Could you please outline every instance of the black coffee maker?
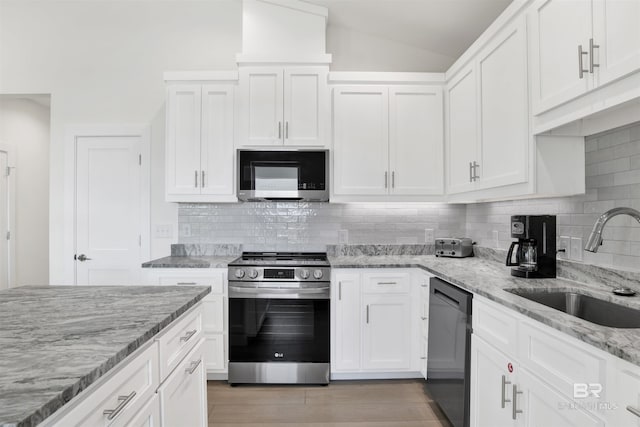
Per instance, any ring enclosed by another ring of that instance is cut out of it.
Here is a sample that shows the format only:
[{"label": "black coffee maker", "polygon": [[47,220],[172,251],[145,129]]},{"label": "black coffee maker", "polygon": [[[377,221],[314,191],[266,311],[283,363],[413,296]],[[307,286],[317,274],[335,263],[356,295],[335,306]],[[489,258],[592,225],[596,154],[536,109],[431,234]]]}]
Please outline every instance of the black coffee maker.
[{"label": "black coffee maker", "polygon": [[518,215],[511,217],[511,237],[519,239],[510,245],[506,262],[506,266],[515,266],[511,270],[511,276],[527,278],[556,278],[556,217],[552,215]]}]

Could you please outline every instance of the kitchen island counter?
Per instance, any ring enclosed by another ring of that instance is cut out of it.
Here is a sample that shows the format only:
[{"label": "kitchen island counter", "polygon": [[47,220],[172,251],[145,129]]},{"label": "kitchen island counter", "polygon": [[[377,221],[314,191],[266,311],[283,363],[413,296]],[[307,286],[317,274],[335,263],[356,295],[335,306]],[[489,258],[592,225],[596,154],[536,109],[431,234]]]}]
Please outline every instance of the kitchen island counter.
[{"label": "kitchen island counter", "polygon": [[48,286],[44,287],[21,287],[0,292],[0,404],[0,426],[33,426],[44,420],[109,371],[211,292],[209,287],[189,286]]}]

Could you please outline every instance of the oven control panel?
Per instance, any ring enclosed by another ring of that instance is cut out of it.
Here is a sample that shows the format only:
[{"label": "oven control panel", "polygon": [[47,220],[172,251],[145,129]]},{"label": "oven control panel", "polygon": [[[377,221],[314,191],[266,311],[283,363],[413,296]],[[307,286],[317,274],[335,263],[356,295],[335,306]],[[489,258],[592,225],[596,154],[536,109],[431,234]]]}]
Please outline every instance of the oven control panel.
[{"label": "oven control panel", "polygon": [[322,266],[288,267],[234,266],[229,265],[228,276],[230,281],[330,281],[330,267]]}]

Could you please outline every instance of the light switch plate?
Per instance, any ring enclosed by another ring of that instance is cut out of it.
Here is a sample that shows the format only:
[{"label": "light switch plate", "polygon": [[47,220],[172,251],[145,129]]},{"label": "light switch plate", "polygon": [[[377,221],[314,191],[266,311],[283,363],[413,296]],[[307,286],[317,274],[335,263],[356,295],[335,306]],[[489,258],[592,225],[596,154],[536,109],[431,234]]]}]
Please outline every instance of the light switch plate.
[{"label": "light switch plate", "polygon": [[582,238],[577,238],[573,237],[571,238],[570,249],[570,259],[577,261],[582,261],[583,259],[583,251]]},{"label": "light switch plate", "polygon": [[339,243],[342,244],[347,244],[348,242],[348,230],[339,230]]},{"label": "light switch plate", "polygon": [[569,259],[570,255],[571,245],[571,238],[567,236],[560,236],[559,240],[558,249],[559,250],[565,249],[564,250],[564,252],[558,252],[558,258],[563,259]]},{"label": "light switch plate", "polygon": [[435,242],[435,238],[434,229],[428,228],[426,228],[425,231],[425,243],[429,243],[433,244]]},{"label": "light switch plate", "polygon": [[173,225],[171,224],[156,224],[154,230],[154,238],[172,238],[173,236]]}]

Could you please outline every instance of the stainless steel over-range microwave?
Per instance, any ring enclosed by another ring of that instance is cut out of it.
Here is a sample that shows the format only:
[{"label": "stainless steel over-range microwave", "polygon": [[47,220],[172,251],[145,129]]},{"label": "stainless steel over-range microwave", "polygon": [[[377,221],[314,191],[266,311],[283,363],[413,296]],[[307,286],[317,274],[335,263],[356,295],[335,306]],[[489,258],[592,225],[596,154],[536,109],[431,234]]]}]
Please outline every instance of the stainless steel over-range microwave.
[{"label": "stainless steel over-range microwave", "polygon": [[247,150],[239,149],[237,153],[237,169],[238,173],[237,188],[237,198],[242,201],[280,200],[315,201],[329,201],[329,150],[282,150],[278,151],[268,150]]}]

